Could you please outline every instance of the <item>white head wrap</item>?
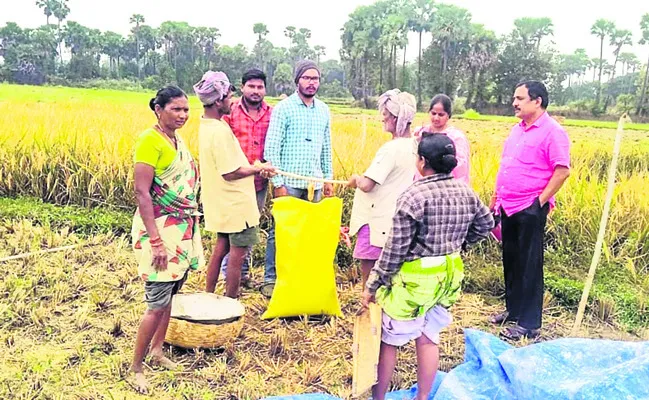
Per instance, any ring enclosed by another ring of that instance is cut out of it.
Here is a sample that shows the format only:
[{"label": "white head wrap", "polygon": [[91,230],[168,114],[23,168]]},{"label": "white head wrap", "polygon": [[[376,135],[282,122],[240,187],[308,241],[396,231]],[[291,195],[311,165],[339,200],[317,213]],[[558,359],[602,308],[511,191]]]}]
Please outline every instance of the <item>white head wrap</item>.
[{"label": "white head wrap", "polygon": [[387,91],[379,97],[378,104],[379,111],[386,109],[397,118],[396,134],[400,136],[406,131],[407,127],[414,119],[416,112],[416,98],[411,94],[406,92],[402,92],[398,89],[393,89]]},{"label": "white head wrap", "polygon": [[228,78],[225,73],[221,72],[207,71],[203,76],[201,80],[192,87],[203,105],[210,105],[225,98],[229,93],[231,86]]}]

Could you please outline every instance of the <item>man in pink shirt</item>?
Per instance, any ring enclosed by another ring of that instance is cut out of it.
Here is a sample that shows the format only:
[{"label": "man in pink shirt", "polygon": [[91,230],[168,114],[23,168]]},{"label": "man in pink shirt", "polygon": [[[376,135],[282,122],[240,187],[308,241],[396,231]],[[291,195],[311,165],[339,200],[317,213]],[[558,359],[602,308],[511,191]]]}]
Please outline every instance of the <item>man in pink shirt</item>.
[{"label": "man in pink shirt", "polygon": [[491,202],[491,209],[501,216],[504,273],[506,292],[506,311],[491,318],[492,323],[499,324],[509,321],[516,322],[515,326],[504,329],[502,336],[515,340],[525,337],[532,338],[538,336],[541,326],[544,289],[543,274],[543,259],[545,227],[548,213],[555,204],[554,197],[570,174],[570,142],[566,132],[546,111],[549,102],[547,89],[540,81],[527,81],[518,85],[514,94],[513,105],[516,115],[522,121],[513,128],[505,143],[500,167],[496,181],[496,190]]}]

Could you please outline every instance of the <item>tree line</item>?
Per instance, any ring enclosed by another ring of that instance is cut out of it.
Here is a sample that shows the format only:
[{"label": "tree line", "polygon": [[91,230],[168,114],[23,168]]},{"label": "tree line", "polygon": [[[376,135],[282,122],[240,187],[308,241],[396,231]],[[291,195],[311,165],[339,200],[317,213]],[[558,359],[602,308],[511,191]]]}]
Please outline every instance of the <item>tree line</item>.
[{"label": "tree line", "polygon": [[[649,60],[645,63],[630,51],[633,45],[649,45],[649,13],[640,18],[641,38],[634,38],[631,31],[617,27],[614,22],[604,19],[595,20],[590,32],[599,45],[600,54],[590,55],[582,48],[570,54],[559,54],[551,41],[555,28],[550,18],[518,18],[510,34],[499,36],[481,24],[474,23],[469,10],[453,5],[426,0],[380,0],[371,5],[358,7],[349,17],[341,30],[340,60],[324,60],[326,48],[311,43],[311,30],[288,25],[283,32],[287,46],[278,46],[268,40],[269,30],[264,23],[254,23],[250,32],[258,38],[253,48],[222,44],[218,27],[195,27],[185,22],[166,21],[156,28],[147,24],[145,16],[136,13],[130,17],[131,30],[128,35],[94,29],[67,19],[70,11],[66,0],[37,0],[36,4],[44,14],[45,24],[35,29],[23,28],[12,21],[0,28],[0,80],[29,84],[79,85],[90,80],[118,79],[131,81],[146,89],[154,89],[171,82],[188,89],[208,69],[221,69],[236,82],[247,68],[258,67],[267,73],[269,94],[276,95],[293,91],[292,73],[294,62],[307,58],[321,62],[323,72],[322,95],[326,97],[353,97],[358,104],[371,108],[377,95],[390,88],[398,87],[416,94],[421,107],[433,94],[442,92],[461,99],[465,107],[488,112],[503,112],[509,108],[512,89],[520,79],[537,79],[547,83],[555,106],[567,106],[572,112],[597,115],[607,112],[635,111],[639,115],[649,115],[648,74]],[[407,56],[413,50],[417,56],[414,61],[408,61]],[[408,36],[413,31],[418,39],[410,44]]]},{"label": "tree line", "polygon": [[[522,79],[538,79],[548,84],[554,104],[563,105],[571,103],[576,107],[596,114],[602,113],[614,104],[623,111],[648,112],[647,85],[647,67],[630,50],[635,43],[631,31],[617,27],[614,22],[604,19],[595,20],[590,32],[600,44],[600,53],[595,57],[590,57],[584,49],[577,49],[571,54],[559,54],[548,39],[555,33],[551,18],[520,18],[515,20],[512,32],[501,37],[481,24],[473,23],[470,11],[461,7],[425,0],[387,0],[356,8],[343,27],[341,58],[349,71],[350,82],[348,86],[355,98],[367,99],[386,88],[399,87],[415,90],[420,104],[432,94],[442,92],[454,97],[461,96],[466,97],[466,106],[479,110],[491,107],[500,108],[509,107],[512,88]],[[407,38],[410,32],[416,32],[418,39],[414,45],[418,55],[416,62],[411,65],[406,62],[405,54],[412,45]],[[637,43],[641,45],[649,45],[649,13],[640,18],[642,34]],[[422,40],[424,32],[431,38],[426,44]]]},{"label": "tree line", "polygon": [[[112,31],[103,32],[66,19],[70,11],[65,0],[39,0],[35,3],[43,10],[45,24],[35,29],[23,28],[12,21],[0,28],[0,55],[4,60],[0,68],[0,79],[18,83],[75,85],[88,80],[109,79],[126,79],[137,82],[147,89],[156,89],[168,83],[174,83],[188,90],[207,69],[220,69],[235,82],[248,68],[259,67],[269,76],[269,94],[276,95],[293,91],[293,64],[300,59],[309,58],[319,61],[325,53],[325,47],[310,44],[311,33],[310,29],[287,26],[284,32],[288,45],[284,47],[275,46],[267,38],[269,31],[264,23],[255,23],[250,32],[258,38],[252,51],[241,45],[231,46],[220,43],[220,30],[215,27],[195,27],[185,22],[165,21],[156,28],[147,24],[145,16],[136,13],[130,17],[131,30],[127,37]],[[339,61],[322,62],[327,76],[326,94],[333,97],[343,97],[348,94],[342,87],[343,71]]]}]

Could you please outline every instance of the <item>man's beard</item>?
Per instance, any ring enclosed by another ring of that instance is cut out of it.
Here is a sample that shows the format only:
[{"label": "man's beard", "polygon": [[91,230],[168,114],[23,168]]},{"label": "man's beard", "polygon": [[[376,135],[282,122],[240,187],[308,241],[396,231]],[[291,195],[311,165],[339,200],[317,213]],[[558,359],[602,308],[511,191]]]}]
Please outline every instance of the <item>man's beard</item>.
[{"label": "man's beard", "polygon": [[247,105],[255,107],[258,107],[261,103],[263,101],[263,97],[259,97],[261,98],[258,100],[253,100],[249,98],[244,96],[244,99]]},{"label": "man's beard", "polygon": [[309,98],[314,98],[318,91],[317,88],[313,94],[311,94],[306,92],[306,88],[304,89],[300,88],[299,91],[304,97]]}]

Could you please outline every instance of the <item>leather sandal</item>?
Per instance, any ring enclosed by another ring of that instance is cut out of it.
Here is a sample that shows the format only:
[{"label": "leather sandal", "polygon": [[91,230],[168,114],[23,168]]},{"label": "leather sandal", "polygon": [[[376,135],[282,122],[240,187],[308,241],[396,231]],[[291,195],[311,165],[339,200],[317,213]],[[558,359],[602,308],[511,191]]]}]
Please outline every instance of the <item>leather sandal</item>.
[{"label": "leather sandal", "polygon": [[529,329],[522,327],[519,325],[514,325],[516,326],[506,328],[501,331],[500,335],[510,340],[517,341],[523,338],[534,339],[540,335],[540,329]]},{"label": "leather sandal", "polygon": [[240,283],[241,287],[247,289],[252,289],[253,287],[253,283],[249,276],[245,276],[247,277],[242,277]]},{"label": "leather sandal", "polygon": [[268,282],[263,284],[262,284],[260,288],[260,292],[267,298],[271,299],[274,290],[275,284],[275,282]]},{"label": "leather sandal", "polygon": [[506,322],[516,322],[518,318],[514,318],[509,316],[509,312],[506,311],[501,313],[497,314],[494,315],[489,318],[489,322],[493,324],[498,325],[502,324]]}]

